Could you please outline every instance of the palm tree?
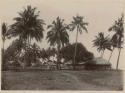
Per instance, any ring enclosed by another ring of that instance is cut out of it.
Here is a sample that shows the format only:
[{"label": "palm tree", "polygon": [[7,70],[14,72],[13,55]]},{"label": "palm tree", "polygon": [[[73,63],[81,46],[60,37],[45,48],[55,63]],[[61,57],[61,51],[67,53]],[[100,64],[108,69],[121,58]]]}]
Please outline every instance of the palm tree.
[{"label": "palm tree", "polygon": [[81,16],[77,15],[76,17],[73,17],[73,20],[69,26],[70,26],[70,30],[73,31],[76,29],[77,29],[76,36],[76,41],[75,50],[73,64],[73,69],[75,69],[75,61],[77,49],[77,43],[78,37],[78,33],[82,34],[82,30],[85,30],[87,33],[87,28],[85,27],[89,24],[86,22],[85,23],[83,19],[85,19]]},{"label": "palm tree", "polygon": [[108,61],[109,63],[112,56],[114,50],[117,46],[117,38],[116,37],[118,36],[114,35],[113,35],[110,41],[110,43],[112,50],[109,57]]},{"label": "palm tree", "polygon": [[36,11],[36,8],[32,8],[31,6],[26,6],[28,7],[24,9],[24,11],[19,12],[19,17],[14,18],[14,19],[16,22],[12,25],[10,30],[9,33],[11,36],[20,36],[18,37],[24,40],[27,40],[27,43],[30,44],[31,40],[31,39],[35,39],[37,41],[41,41],[41,40],[43,37],[43,32],[44,30],[43,25],[45,25],[44,20],[40,19],[39,18],[39,11]]},{"label": "palm tree", "polygon": [[114,25],[110,27],[109,30],[110,31],[114,31],[115,33],[112,38],[114,42],[116,47],[118,48],[119,54],[118,55],[116,68],[118,71],[119,60],[122,46],[124,39],[124,15],[122,15],[120,19],[119,17],[117,21],[114,22],[116,23],[112,24]]},{"label": "palm tree", "polygon": [[103,57],[105,49],[107,49],[111,51],[112,49],[111,50],[110,38],[108,36],[104,37],[104,33],[101,32],[97,34],[99,35],[94,37],[97,39],[93,40],[93,43],[94,47],[97,47],[97,51],[99,52],[103,52],[101,54],[101,57]]},{"label": "palm tree", "polygon": [[4,52],[4,46],[7,34],[8,28],[7,29],[7,24],[6,23],[2,23],[2,30],[1,28],[2,32],[1,32],[3,44],[2,51],[2,69],[4,69],[5,65]]},{"label": "palm tree", "polygon": [[[44,20],[40,19],[39,18],[39,11],[36,11],[36,8],[32,8],[31,6],[26,6],[28,7],[23,10],[24,11],[19,12],[19,16],[13,19],[16,21],[12,26],[11,24],[11,30],[10,28],[8,35],[9,33],[10,37],[14,37],[17,36],[15,37],[19,36],[20,39],[28,43],[29,47],[31,43],[31,39],[35,39],[37,41],[41,41],[43,37],[43,32],[44,30],[43,25],[45,25]],[[26,48],[25,51],[27,50]]]},{"label": "palm tree", "polygon": [[61,47],[62,47],[68,43],[69,41],[69,36],[67,32],[68,27],[65,23],[64,25],[64,19],[62,19],[58,17],[57,17],[55,21],[52,22],[52,25],[48,25],[48,27],[46,28],[50,29],[47,33],[47,37],[45,38],[47,38],[49,43],[50,43],[51,46],[55,46],[56,44],[57,48],[57,69],[60,69],[60,64],[59,66],[60,62],[59,64],[60,60],[60,51]]},{"label": "palm tree", "polygon": [[8,24],[4,23],[2,25],[2,34],[1,32],[2,36],[3,46],[3,53],[4,51],[4,45],[6,38],[7,32],[8,30],[7,25]]}]

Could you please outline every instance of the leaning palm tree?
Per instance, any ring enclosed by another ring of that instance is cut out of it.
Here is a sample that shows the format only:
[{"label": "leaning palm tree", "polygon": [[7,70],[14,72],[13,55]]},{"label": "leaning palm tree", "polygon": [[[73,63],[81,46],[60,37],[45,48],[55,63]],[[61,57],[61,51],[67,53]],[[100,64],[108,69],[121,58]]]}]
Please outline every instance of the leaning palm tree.
[{"label": "leaning palm tree", "polygon": [[112,50],[109,57],[108,61],[109,63],[112,56],[114,50],[117,46],[117,35],[115,35],[117,34],[113,35],[110,41],[110,43]]},{"label": "leaning palm tree", "polygon": [[70,26],[70,30],[73,31],[76,29],[77,29],[76,36],[76,41],[75,50],[73,64],[73,69],[75,69],[75,61],[77,49],[77,43],[78,37],[78,33],[82,34],[82,32],[84,29],[87,33],[87,28],[85,27],[89,24],[86,22],[85,23],[83,19],[85,19],[81,16],[77,15],[76,17],[73,17],[73,20],[69,26]]},{"label": "leaning palm tree", "polygon": [[[24,11],[19,12],[19,16],[15,18],[14,17],[15,23],[11,25],[11,28],[8,33],[10,36],[11,37],[16,37],[14,36],[18,37],[17,36],[23,41],[27,43],[28,43],[29,47],[31,43],[31,39],[35,39],[37,41],[41,41],[41,40],[43,37],[43,32],[44,30],[43,25],[45,25],[44,21],[43,19],[39,19],[39,11],[36,11],[36,8],[32,8],[31,6],[26,6],[28,7],[23,10]],[[25,51],[27,50],[26,48]]]},{"label": "leaning palm tree", "polygon": [[109,28],[109,31],[114,31],[115,33],[112,38],[113,39],[115,44],[119,51],[117,62],[116,69],[118,69],[119,61],[121,50],[124,39],[124,15],[122,15],[120,19],[119,17],[117,21],[115,21],[114,25]]},{"label": "leaning palm tree", "polygon": [[57,55],[57,69],[60,69],[60,64],[59,66],[60,62],[60,51],[61,47],[65,46],[69,41],[69,36],[67,32],[68,27],[65,23],[64,25],[64,19],[62,19],[58,17],[57,17],[55,21],[52,22],[52,25],[48,25],[48,27],[46,28],[51,29],[47,32],[47,36],[46,39],[47,37],[49,44],[50,42],[50,46],[55,46],[56,44],[57,48],[57,52],[58,50]]},{"label": "leaning palm tree", "polygon": [[97,47],[97,51],[100,52],[101,52],[101,57],[103,57],[105,49],[107,49],[111,51],[112,49],[111,50],[110,38],[108,36],[104,37],[104,33],[101,32],[97,34],[99,35],[94,37],[97,38],[93,40],[93,43],[94,47]]}]

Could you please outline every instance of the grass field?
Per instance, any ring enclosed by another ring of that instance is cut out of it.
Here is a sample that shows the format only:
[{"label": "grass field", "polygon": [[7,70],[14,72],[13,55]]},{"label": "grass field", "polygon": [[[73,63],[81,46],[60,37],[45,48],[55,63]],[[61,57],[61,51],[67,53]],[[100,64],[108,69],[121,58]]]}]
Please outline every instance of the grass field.
[{"label": "grass field", "polygon": [[123,72],[121,71],[31,71],[20,72],[8,71],[4,71],[6,72],[2,72],[2,89],[5,90],[123,90]]}]

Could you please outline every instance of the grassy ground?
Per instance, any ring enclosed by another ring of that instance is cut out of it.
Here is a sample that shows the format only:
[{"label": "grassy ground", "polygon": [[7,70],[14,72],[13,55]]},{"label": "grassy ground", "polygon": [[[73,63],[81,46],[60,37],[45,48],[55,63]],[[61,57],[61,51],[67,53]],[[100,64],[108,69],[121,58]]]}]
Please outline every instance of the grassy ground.
[{"label": "grassy ground", "polygon": [[122,71],[36,71],[18,72],[10,71],[6,71],[2,73],[2,89],[7,90],[122,90],[123,88],[123,80]]}]

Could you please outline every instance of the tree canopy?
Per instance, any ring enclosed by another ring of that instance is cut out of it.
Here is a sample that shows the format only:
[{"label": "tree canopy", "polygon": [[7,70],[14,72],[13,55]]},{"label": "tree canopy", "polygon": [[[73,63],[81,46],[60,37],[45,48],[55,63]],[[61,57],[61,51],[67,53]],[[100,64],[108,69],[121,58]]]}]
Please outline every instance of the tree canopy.
[{"label": "tree canopy", "polygon": [[[90,60],[94,57],[93,53],[89,52],[85,47],[85,46],[80,43],[77,43],[77,47],[76,58],[76,64],[78,62]],[[72,44],[68,44],[66,47],[62,48],[60,52],[62,57],[66,60],[69,61],[67,60],[72,60],[73,62],[74,54],[75,51],[74,51],[76,43]]]},{"label": "tree canopy", "polygon": [[43,19],[39,19],[39,11],[36,10],[36,8],[32,8],[31,6],[27,6],[24,10],[18,13],[19,15],[19,16],[14,18],[15,22],[15,23],[11,25],[11,29],[9,30],[8,34],[13,37],[15,36],[19,36],[21,39],[26,40],[33,39],[33,38],[38,41],[42,41],[41,40],[43,37],[43,32],[44,30],[43,25],[45,24]]}]

